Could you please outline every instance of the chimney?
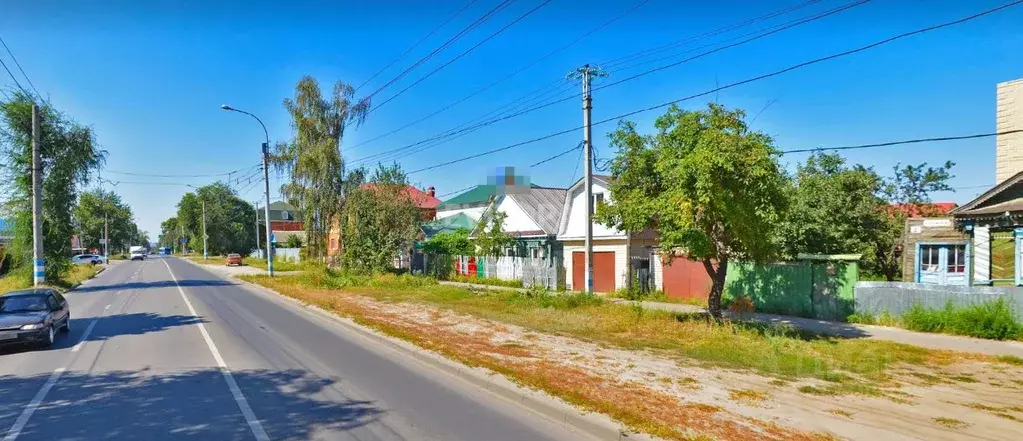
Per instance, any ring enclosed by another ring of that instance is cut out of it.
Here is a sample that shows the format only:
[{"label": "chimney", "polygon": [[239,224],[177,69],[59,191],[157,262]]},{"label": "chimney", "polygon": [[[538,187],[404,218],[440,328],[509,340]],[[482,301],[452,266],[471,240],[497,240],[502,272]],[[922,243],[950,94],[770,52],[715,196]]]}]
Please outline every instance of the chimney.
[{"label": "chimney", "polygon": [[[996,113],[996,132],[1003,132],[1015,130],[1023,130],[1023,78],[997,84]],[[1000,183],[1023,170],[1023,133],[1013,133],[996,136],[996,184]]]},{"label": "chimney", "polygon": [[433,186],[429,186],[431,187],[428,187],[427,192],[430,197],[435,197],[435,189]]}]

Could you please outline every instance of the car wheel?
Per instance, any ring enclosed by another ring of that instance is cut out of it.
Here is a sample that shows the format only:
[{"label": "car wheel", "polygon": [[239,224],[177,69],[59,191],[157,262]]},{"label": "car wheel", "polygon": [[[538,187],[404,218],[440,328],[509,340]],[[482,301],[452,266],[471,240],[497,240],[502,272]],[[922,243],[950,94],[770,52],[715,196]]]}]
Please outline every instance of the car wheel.
[{"label": "car wheel", "polygon": [[52,325],[47,328],[46,339],[43,343],[43,347],[49,347],[53,345],[55,341],[55,332]]},{"label": "car wheel", "polygon": [[65,333],[69,333],[70,331],[70,315],[68,315],[64,324],[60,329],[61,332]]}]

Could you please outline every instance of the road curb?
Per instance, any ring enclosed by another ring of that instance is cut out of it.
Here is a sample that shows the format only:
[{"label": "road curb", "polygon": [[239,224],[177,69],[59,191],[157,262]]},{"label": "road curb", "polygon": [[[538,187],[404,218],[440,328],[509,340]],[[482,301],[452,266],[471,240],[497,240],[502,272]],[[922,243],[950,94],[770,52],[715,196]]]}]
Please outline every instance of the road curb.
[{"label": "road curb", "polygon": [[[521,406],[532,412],[596,439],[622,441],[629,440],[652,441],[659,439],[645,434],[631,432],[622,425],[604,414],[583,411],[560,399],[543,391],[528,389],[515,383],[502,374],[483,368],[470,367],[404,340],[389,336],[380,331],[358,323],[351,319],[284,295],[263,286],[232,276],[228,276],[240,283],[244,288],[291,302],[307,311],[338,324],[364,338],[382,343],[420,363],[467,382],[496,396]],[[188,261],[201,269],[201,264]]]}]

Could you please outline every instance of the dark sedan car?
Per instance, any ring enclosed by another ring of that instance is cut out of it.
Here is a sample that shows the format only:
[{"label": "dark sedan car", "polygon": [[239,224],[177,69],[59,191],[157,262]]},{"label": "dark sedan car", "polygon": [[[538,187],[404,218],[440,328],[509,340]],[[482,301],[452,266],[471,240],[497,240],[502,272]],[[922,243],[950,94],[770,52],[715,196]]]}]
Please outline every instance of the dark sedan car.
[{"label": "dark sedan car", "polygon": [[0,297],[0,345],[21,344],[36,344],[48,347],[54,343],[57,331],[68,332],[70,328],[70,314],[68,302],[57,290],[45,289],[32,289],[10,292]]}]

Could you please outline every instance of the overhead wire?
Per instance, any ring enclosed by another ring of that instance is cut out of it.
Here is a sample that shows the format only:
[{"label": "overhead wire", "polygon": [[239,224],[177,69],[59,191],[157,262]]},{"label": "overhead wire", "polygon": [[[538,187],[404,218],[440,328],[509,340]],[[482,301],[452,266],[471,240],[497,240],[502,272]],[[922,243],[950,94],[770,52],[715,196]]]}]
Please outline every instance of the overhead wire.
[{"label": "overhead wire", "polygon": [[[2,44],[8,54],[15,64],[18,69],[25,78],[27,82],[32,89],[40,100],[43,98],[36,88],[30,78],[26,73],[11,50],[6,44],[2,37],[0,37],[0,44]],[[27,95],[29,93],[23,88],[22,88],[19,83],[18,87],[22,89]],[[11,74],[10,70],[8,68],[8,73]],[[7,69],[6,64],[3,68]]]},{"label": "overhead wire", "polygon": [[869,144],[811,148],[781,151],[779,154],[783,154],[800,153],[822,151],[849,150],[863,149],[932,142],[941,142],[959,140],[974,139],[1019,133],[1023,133],[1023,129],[1017,129],[998,132],[983,133],[967,135],[938,137],[912,139]]},{"label": "overhead wire", "polygon": [[363,87],[389,68],[402,59],[432,36],[442,28],[459,16],[463,12],[477,2],[479,0],[471,0],[447,19],[434,28],[419,40],[407,49],[401,54],[368,78],[355,89],[357,91]]},{"label": "overhead wire", "polygon": [[[488,120],[476,123],[460,129],[453,129],[420,141],[360,159],[369,159],[379,155],[408,150],[420,145],[435,142],[440,144],[449,142],[448,138],[468,132],[472,132],[495,123],[511,119],[580,97],[582,93],[575,94],[536,105],[513,113],[501,115]],[[871,0],[860,0],[856,2],[802,19],[782,25],[783,27],[768,31],[768,33],[720,48],[705,52],[685,60],[651,70],[616,82],[600,85],[592,90],[602,89],[609,87],[644,76],[657,71],[676,66],[698,59],[710,54],[751,42],[763,37],[800,25],[812,22],[865,3]],[[411,152],[416,153],[431,147],[427,147]]]},{"label": "overhead wire", "polygon": [[[651,0],[641,0],[624,12],[604,22],[568,43],[553,51],[523,66],[509,74],[453,102],[442,108],[391,131],[354,145],[348,148],[355,148],[375,141],[401,131],[422,122],[472,98],[507,80],[557,54],[573,46],[583,40],[627,16],[650,1]],[[520,98],[521,99],[530,95],[528,94]],[[543,86],[542,89],[550,86]]]},{"label": "overhead wire", "polygon": [[415,69],[462,38],[465,35],[475,29],[516,0],[505,0],[490,10],[459,32],[433,51],[422,57],[412,65],[407,68],[364,98],[364,100],[368,100],[385,89],[403,78]]},{"label": "overhead wire", "polygon": [[542,160],[530,165],[529,167],[532,168],[543,164],[563,156],[574,151],[578,149],[582,150],[585,143],[584,141],[580,141],[578,144],[570,149],[566,150],[555,155]]},{"label": "overhead wire", "polygon": [[538,5],[516,18],[512,21],[461,53],[436,68],[403,89],[388,98],[382,102],[373,106],[367,113],[367,115],[380,108],[403,94],[453,63],[458,60],[466,56],[484,44],[497,36],[534,13],[554,0],[544,0]]},{"label": "overhead wire", "polygon": [[[591,125],[600,125],[627,117],[666,107],[685,101],[709,95],[724,90],[766,79],[823,62],[851,55],[884,45],[905,38],[968,22],[1020,4],[1023,0],[1017,0],[951,21],[903,33],[852,49],[800,63],[778,70],[721,86],[702,92],[659,104],[618,115],[591,123]],[[580,130],[585,127],[579,126],[490,150],[411,171],[407,174],[413,174],[453,164],[553,138],[565,134]]]},{"label": "overhead wire", "polygon": [[261,164],[257,164],[253,166],[250,166],[224,173],[210,174],[194,174],[190,175],[184,174],[152,174],[133,172],[128,172],[113,170],[104,170],[108,173],[133,176],[151,177],[170,178],[188,178],[211,177],[227,176],[233,174],[249,170],[255,167],[261,167]]}]

